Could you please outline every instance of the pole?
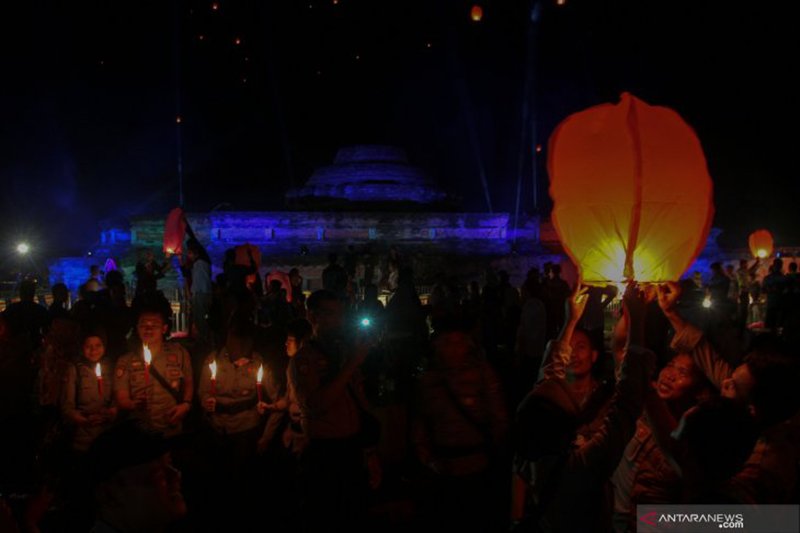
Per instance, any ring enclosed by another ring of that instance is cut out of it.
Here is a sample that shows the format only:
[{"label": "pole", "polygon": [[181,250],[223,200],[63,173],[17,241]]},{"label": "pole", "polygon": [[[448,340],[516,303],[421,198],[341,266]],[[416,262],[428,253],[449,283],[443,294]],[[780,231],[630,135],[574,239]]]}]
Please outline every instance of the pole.
[{"label": "pole", "polygon": [[178,202],[180,207],[184,207],[183,174],[182,138],[181,95],[181,19],[183,6],[183,2],[179,1],[175,3],[175,35],[173,44],[174,50],[175,76],[175,92],[176,114],[175,124],[176,130],[176,157],[178,184]]}]

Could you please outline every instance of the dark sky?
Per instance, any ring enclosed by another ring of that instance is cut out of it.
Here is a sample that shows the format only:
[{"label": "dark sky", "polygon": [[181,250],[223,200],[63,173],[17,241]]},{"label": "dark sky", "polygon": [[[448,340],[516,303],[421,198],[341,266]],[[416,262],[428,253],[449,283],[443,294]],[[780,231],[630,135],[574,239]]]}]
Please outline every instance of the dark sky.
[{"label": "dark sky", "polygon": [[[762,226],[772,230],[779,245],[800,244],[795,147],[797,39],[788,3],[681,2],[576,0],[542,2],[535,47],[527,47],[529,1],[482,1],[484,15],[479,24],[470,20],[471,2],[452,0],[309,0],[193,1],[89,0],[72,2],[16,2],[22,6],[3,5],[0,140],[0,180],[3,188],[0,239],[7,247],[21,237],[31,239],[44,254],[80,252],[95,243],[100,219],[163,212],[177,204],[176,117],[180,104],[186,207],[193,211],[207,210],[227,201],[235,209],[282,209],[284,189],[307,179],[315,167],[329,163],[337,147],[353,143],[390,143],[405,147],[411,159],[446,188],[463,195],[466,210],[486,210],[479,169],[484,165],[494,210],[513,212],[520,150],[521,112],[526,73],[532,75],[540,140],[544,144],[557,123],[573,111],[615,99],[626,89],[648,102],[674,108],[698,131],[716,188],[717,218],[725,243],[742,246],[749,231]],[[530,176],[530,139],[525,140],[522,211],[534,211]],[[546,176],[542,176],[539,194],[546,197]]]}]

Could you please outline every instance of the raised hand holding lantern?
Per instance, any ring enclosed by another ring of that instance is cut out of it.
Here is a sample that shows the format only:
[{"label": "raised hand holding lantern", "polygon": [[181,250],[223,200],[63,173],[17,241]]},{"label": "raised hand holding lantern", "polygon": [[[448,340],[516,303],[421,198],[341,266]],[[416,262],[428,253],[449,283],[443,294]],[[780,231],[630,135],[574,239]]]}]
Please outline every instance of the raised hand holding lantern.
[{"label": "raised hand holding lantern", "polygon": [[553,223],[566,252],[579,268],[584,282],[596,284],[634,280],[641,282],[676,281],[697,256],[706,242],[713,215],[712,183],[700,143],[692,129],[671,109],[650,105],[624,92],[618,105],[604,104],[571,115],[558,126],[550,138],[549,157],[550,193],[554,203],[552,215]]}]

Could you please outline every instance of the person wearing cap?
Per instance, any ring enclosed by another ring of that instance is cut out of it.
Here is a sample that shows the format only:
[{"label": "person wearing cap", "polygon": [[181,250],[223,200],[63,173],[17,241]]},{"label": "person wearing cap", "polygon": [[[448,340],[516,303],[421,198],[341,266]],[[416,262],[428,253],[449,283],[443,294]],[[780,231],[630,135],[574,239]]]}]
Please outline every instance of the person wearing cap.
[{"label": "person wearing cap", "polygon": [[530,492],[528,508],[523,512],[519,496],[515,500],[514,518],[523,524],[519,530],[554,531],[606,531],[611,529],[610,510],[604,494],[607,482],[618,464],[626,445],[633,435],[637,421],[642,411],[649,380],[654,371],[655,354],[644,347],[645,299],[635,286],[630,285],[623,299],[625,316],[628,327],[628,342],[614,396],[603,425],[580,443],[576,442],[581,407],[566,380],[566,369],[569,365],[571,349],[568,342],[585,305],[585,293],[579,285],[568,301],[567,319],[557,342],[549,344],[543,365],[542,379],[518,407],[516,425],[516,452],[526,466],[520,473],[526,474]]},{"label": "person wearing cap", "polygon": [[[82,356],[80,360],[68,366],[62,393],[61,410],[65,419],[73,425],[72,440],[73,450],[86,452],[93,440],[110,426],[117,414],[117,407],[113,405],[112,388],[112,369],[110,364],[105,358],[105,334],[100,331],[92,331],[84,335],[82,343]],[[101,370],[100,377],[96,372],[98,364]]]},{"label": "person wearing cap", "polygon": [[[121,357],[116,364],[114,379],[115,396],[118,408],[131,412],[147,429],[163,432],[168,438],[182,433],[182,422],[191,408],[194,386],[191,361],[189,353],[177,343],[165,342],[164,337],[168,329],[168,324],[161,310],[155,308],[143,307],[137,321],[137,332],[143,344],[137,350]],[[143,355],[145,345],[150,352],[152,358],[148,369]]]},{"label": "person wearing cap", "polygon": [[168,526],[186,515],[187,507],[181,492],[181,473],[171,465],[170,443],[161,434],[146,432],[133,421],[128,421],[110,429],[98,437],[90,447],[88,457],[92,476],[95,486],[96,518],[93,533],[155,532],[164,530]]}]

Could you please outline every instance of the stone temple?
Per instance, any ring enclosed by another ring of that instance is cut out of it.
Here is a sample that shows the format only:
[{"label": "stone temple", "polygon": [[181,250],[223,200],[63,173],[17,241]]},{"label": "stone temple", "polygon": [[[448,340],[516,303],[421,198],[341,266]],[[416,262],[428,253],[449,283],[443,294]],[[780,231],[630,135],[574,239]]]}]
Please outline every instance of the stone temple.
[{"label": "stone temple", "polygon": [[[332,165],[317,169],[302,188],[289,190],[285,196],[287,208],[281,211],[219,211],[187,214],[193,229],[210,254],[216,271],[221,267],[226,249],[248,243],[258,246],[262,255],[262,272],[299,268],[310,290],[320,287],[321,273],[330,252],[338,252],[341,259],[347,252],[374,258],[386,257],[391,246],[412,263],[420,283],[428,283],[438,271],[456,274],[465,280],[479,278],[489,264],[509,270],[514,281],[520,282],[531,265],[563,258],[556,234],[548,223],[541,224],[538,216],[524,216],[515,222],[509,213],[480,213],[460,211],[458,198],[442,190],[419,169],[411,165],[402,149],[389,146],[362,145],[340,148]],[[153,250],[160,258],[166,212],[132,218],[123,224],[107,224],[102,227],[99,244],[92,249],[90,257],[62,258],[50,265],[50,283],[63,282],[73,291],[88,278],[90,264],[104,265],[110,258],[126,275],[126,280],[132,283],[135,264],[145,249]],[[160,285],[165,291],[176,290],[179,284],[174,270]]]}]

